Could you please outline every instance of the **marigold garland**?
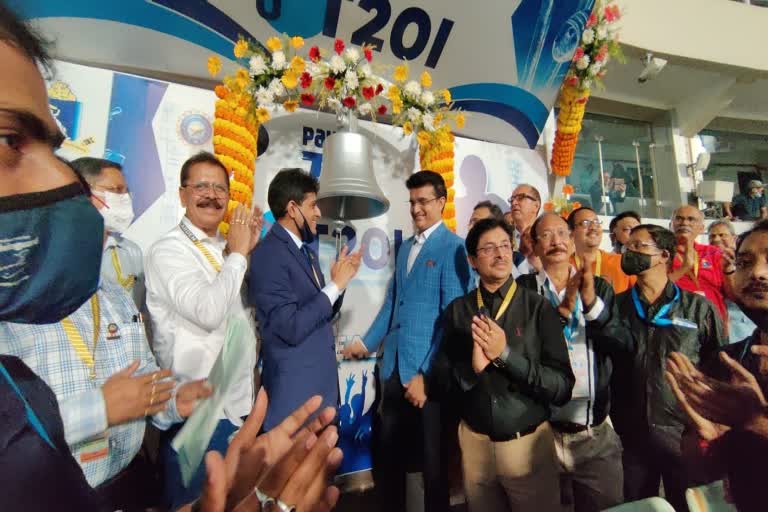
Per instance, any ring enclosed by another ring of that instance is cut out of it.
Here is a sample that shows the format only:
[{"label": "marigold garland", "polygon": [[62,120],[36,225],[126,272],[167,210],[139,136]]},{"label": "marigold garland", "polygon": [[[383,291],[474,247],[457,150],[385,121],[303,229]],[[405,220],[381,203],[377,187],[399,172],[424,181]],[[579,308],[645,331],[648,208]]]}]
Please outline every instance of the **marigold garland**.
[{"label": "marigold garland", "polygon": [[443,219],[446,225],[451,231],[455,232],[457,227],[456,216],[454,180],[454,137],[449,127],[445,125],[433,132],[420,131],[417,138],[419,144],[421,169],[428,169],[438,173],[443,177],[448,191],[446,203],[443,213]]},{"label": "marigold garland", "polygon": [[618,34],[615,23],[621,18],[620,8],[611,0],[597,0],[592,13],[586,24],[559,96],[558,103],[559,108],[556,133],[552,151],[551,166],[553,174],[560,176],[570,176],[587,102],[593,85],[601,86],[606,72],[605,67],[612,56],[622,61],[621,50],[618,41]]}]

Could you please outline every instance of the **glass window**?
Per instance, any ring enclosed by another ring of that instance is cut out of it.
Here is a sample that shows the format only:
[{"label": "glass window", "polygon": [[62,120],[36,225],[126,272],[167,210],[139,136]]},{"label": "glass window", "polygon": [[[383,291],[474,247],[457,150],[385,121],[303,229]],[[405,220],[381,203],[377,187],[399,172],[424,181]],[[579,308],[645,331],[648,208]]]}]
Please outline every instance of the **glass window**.
[{"label": "glass window", "polygon": [[[651,127],[649,123],[586,113],[572,171],[566,181],[574,187],[575,195],[571,200],[577,200],[603,214],[612,215],[629,210],[636,211],[644,216],[655,197],[654,177],[649,150],[649,144],[653,143]],[[602,153],[603,184],[600,179],[600,157]]]}]

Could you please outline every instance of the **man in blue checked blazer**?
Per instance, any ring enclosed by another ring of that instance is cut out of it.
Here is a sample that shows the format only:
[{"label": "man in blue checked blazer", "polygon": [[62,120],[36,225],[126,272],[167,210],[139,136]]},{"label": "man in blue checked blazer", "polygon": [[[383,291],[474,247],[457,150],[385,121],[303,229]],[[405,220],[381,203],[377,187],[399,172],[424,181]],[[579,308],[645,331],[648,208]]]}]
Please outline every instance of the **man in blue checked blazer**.
[{"label": "man in blue checked blazer", "polygon": [[321,212],[317,204],[318,181],[301,169],[281,169],[269,185],[268,204],[277,221],[251,255],[249,290],[249,303],[254,306],[263,342],[262,349],[263,366],[262,383],[269,396],[269,403],[264,425],[267,431],[279,424],[299,406],[314,395],[322,395],[324,406],[338,407],[338,379],[334,336],[331,323],[342,302],[344,290],[359,269],[362,254],[347,255],[346,247],[331,269],[331,279],[327,284],[319,267],[317,254],[311,245],[315,238]]},{"label": "man in blue checked blazer", "polygon": [[440,325],[442,313],[452,300],[469,292],[470,268],[462,239],[448,230],[442,221],[442,212],[448,197],[444,179],[435,172],[424,170],[411,175],[406,183],[410,196],[410,211],[416,234],[403,244],[397,256],[395,275],[390,283],[385,301],[375,320],[365,336],[352,342],[345,351],[345,357],[358,358],[370,352],[384,350],[379,372],[380,414],[374,427],[374,472],[381,510],[405,510],[405,476],[406,472],[423,471],[425,488],[425,511],[430,512],[448,510],[448,487],[440,460],[441,434],[439,405],[428,398],[424,376],[428,374],[442,336]]}]

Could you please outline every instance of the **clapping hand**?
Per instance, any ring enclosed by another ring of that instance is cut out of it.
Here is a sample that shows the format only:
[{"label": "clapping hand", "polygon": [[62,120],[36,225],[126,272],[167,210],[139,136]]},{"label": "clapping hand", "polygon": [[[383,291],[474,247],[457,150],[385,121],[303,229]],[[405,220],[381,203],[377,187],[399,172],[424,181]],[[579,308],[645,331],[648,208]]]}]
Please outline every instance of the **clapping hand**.
[{"label": "clapping hand", "polygon": [[359,269],[362,257],[362,248],[353,254],[349,254],[348,246],[344,245],[337,259],[331,267],[331,278],[340,290],[344,290],[357,273]]},{"label": "clapping hand", "polygon": [[205,459],[207,477],[201,498],[198,502],[182,508],[183,512],[222,512],[230,510],[240,512],[262,512],[261,505],[253,489],[258,487],[261,492],[290,506],[295,506],[298,511],[327,512],[334,508],[339,496],[338,488],[328,485],[344,455],[335,446],[338,435],[335,427],[327,427],[336,415],[333,408],[326,408],[308,426],[300,428],[322,403],[319,395],[307,401],[279,425],[265,434],[258,435],[265,417],[268,401],[266,392],[262,389],[246,422],[233,439],[224,458],[216,452],[209,452]]}]

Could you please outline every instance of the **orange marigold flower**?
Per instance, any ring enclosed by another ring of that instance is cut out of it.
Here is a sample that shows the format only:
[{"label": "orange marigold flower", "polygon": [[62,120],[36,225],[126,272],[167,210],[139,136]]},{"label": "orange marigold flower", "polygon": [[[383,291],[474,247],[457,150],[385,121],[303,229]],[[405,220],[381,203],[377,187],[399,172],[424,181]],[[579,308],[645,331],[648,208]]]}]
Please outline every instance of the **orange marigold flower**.
[{"label": "orange marigold flower", "polygon": [[573,186],[569,184],[565,184],[563,187],[562,192],[563,190],[563,194],[569,195],[574,194],[574,190]]},{"label": "orange marigold flower", "polygon": [[554,205],[553,203],[548,201],[549,202],[545,202],[543,206],[545,212],[550,212],[554,211]]}]

